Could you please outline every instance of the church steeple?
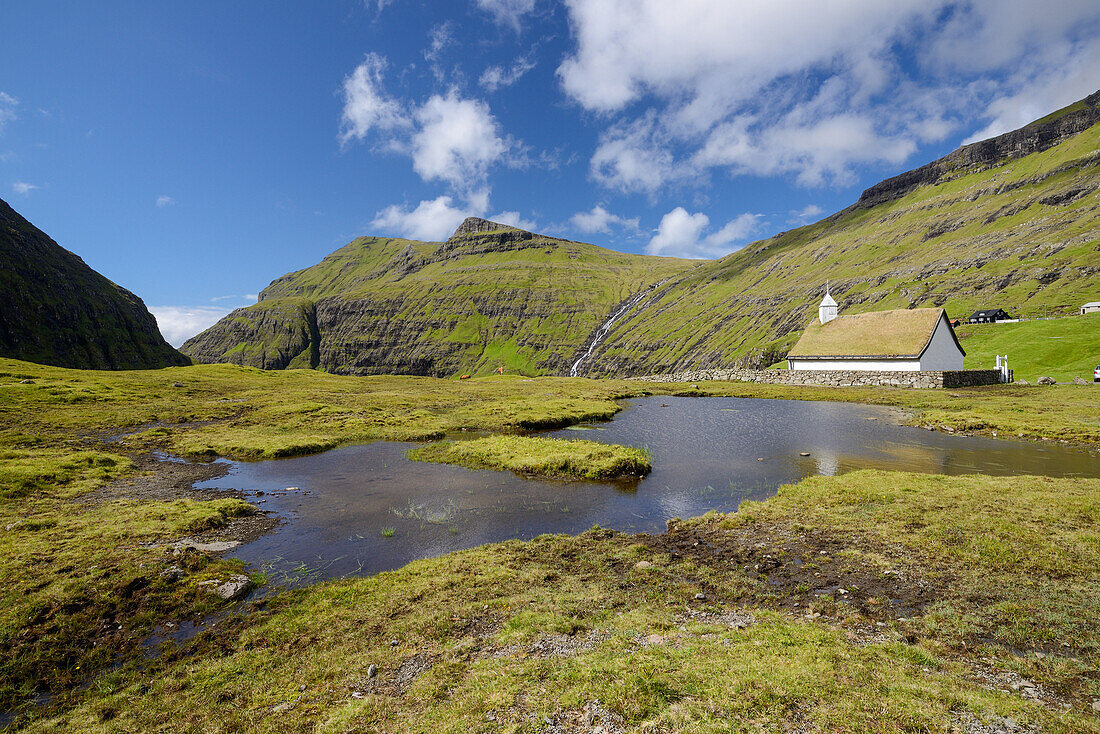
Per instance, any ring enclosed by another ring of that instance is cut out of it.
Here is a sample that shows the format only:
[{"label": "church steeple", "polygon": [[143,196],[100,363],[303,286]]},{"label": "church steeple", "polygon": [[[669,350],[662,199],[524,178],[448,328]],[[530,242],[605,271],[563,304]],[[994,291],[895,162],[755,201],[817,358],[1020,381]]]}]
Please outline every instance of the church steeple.
[{"label": "church steeple", "polygon": [[826,293],[819,307],[819,322],[823,325],[837,317],[837,304],[830,294],[830,288],[827,280]]}]

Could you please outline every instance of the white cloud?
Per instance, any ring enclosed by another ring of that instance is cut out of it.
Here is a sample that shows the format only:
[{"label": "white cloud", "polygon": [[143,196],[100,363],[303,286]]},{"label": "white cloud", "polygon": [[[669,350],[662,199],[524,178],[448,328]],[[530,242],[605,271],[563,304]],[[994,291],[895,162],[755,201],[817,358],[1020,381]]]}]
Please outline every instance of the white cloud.
[{"label": "white cloud", "polygon": [[791,217],[787,223],[802,225],[814,221],[826,212],[823,208],[815,204],[810,204],[799,210],[792,210],[790,213]]},{"label": "white cloud", "polygon": [[488,190],[486,182],[489,169],[499,163],[519,167],[529,164],[528,152],[522,144],[504,135],[488,104],[481,100],[463,97],[453,88],[445,94],[434,94],[417,107],[390,97],[383,87],[382,74],[387,60],[376,54],[368,54],[365,61],[343,82],[345,102],[341,126],[341,141],[345,145],[353,140],[363,140],[372,130],[382,135],[386,149],[411,157],[414,171],[426,182],[443,181],[470,203],[475,193]]},{"label": "white cloud", "polygon": [[425,59],[429,62],[431,71],[437,82],[442,83],[445,77],[445,73],[440,63],[441,59],[446,48],[454,42],[453,25],[451,21],[445,21],[431,28],[428,34],[430,45],[423,53]]},{"label": "white cloud", "polygon": [[766,175],[793,173],[800,184],[817,187],[829,179],[838,184],[848,184],[854,179],[851,169],[853,164],[882,162],[899,164],[916,150],[916,145],[911,139],[881,135],[877,132],[875,123],[871,118],[854,114],[840,114],[816,120],[808,119],[797,110],[777,124],[760,128],[750,128],[748,119],[740,118],[716,127],[694,159],[705,166],[727,166],[735,173]]},{"label": "white cloud", "polygon": [[453,89],[445,96],[433,95],[414,113],[418,128],[409,141],[414,170],[426,181],[442,180],[452,185],[456,190],[464,191],[483,184],[490,166],[504,158],[511,145],[501,137],[499,126],[485,103],[477,100],[460,98]]},{"label": "white cloud", "polygon": [[386,60],[378,54],[368,53],[364,61],[344,80],[342,91],[344,102],[341,124],[341,142],[346,145],[353,139],[361,140],[373,129],[388,131],[409,126],[409,121],[403,108],[397,101],[387,95],[382,86],[382,74],[386,66]]},{"label": "white cloud", "polygon": [[157,197],[155,204],[158,208],[163,208],[169,206],[174,205],[176,202],[173,197],[166,195],[161,195]]},{"label": "white cloud", "polygon": [[364,3],[367,9],[374,8],[376,13],[379,14],[388,6],[394,3],[396,0],[364,0]]},{"label": "white cloud", "polygon": [[16,98],[4,92],[0,92],[0,133],[2,133],[5,124],[17,118],[16,109],[19,103]]},{"label": "white cloud", "polygon": [[749,213],[740,214],[717,231],[703,236],[710,225],[709,217],[703,213],[690,214],[682,207],[677,207],[662,217],[658,230],[645,248],[647,254],[654,255],[693,258],[718,258],[734,250],[733,243],[746,238],[760,227],[761,215]]},{"label": "white cloud", "polygon": [[[1033,55],[1042,56],[1073,38],[1084,39],[1095,37],[1100,18],[1100,9],[1093,0],[1061,0],[1056,3],[1044,3],[1031,0],[972,0],[953,4],[950,15],[924,55],[926,66],[943,73],[953,73],[960,68],[976,72],[1017,66],[1019,61]],[[1095,83],[1095,65],[1092,70]]]},{"label": "white cloud", "polygon": [[225,295],[212,297],[210,302],[219,302],[228,300],[245,301],[250,301],[254,302],[258,300],[258,294],[253,294],[237,295]]},{"label": "white cloud", "polygon": [[40,188],[39,186],[22,181],[13,182],[12,188],[15,193],[26,197],[32,189],[33,190]]},{"label": "white cloud", "polygon": [[586,108],[603,112],[620,109],[644,94],[653,93],[661,97],[679,97],[698,106],[698,114],[750,99],[774,80],[822,65],[856,66],[889,45],[898,31],[935,12],[935,3],[924,0],[897,0],[888,4],[873,0],[851,0],[844,2],[750,0],[734,3],[723,0],[698,0],[688,3],[671,3],[666,0],[566,0],[577,43],[576,52],[562,63],[558,72],[566,92]]},{"label": "white cloud", "polygon": [[590,162],[594,180],[611,189],[654,193],[671,182],[703,180],[711,168],[725,169],[730,175],[789,176],[806,186],[851,184],[856,166],[898,167],[923,143],[939,142],[962,127],[974,128],[983,111],[988,124],[976,137],[1011,129],[1094,91],[1100,60],[1100,6],[1091,0],[1039,3],[1028,0],[848,0],[839,3],[810,0],[696,0],[685,4],[661,0],[565,0],[575,46],[556,71],[567,96],[608,123]]},{"label": "white cloud", "polygon": [[526,57],[520,57],[515,60],[509,69],[499,65],[490,66],[484,71],[479,79],[479,84],[489,92],[493,92],[500,88],[510,86],[515,83],[529,71],[535,67],[535,62]]},{"label": "white cloud", "polygon": [[456,206],[452,197],[445,195],[432,200],[421,201],[415,208],[410,210],[407,206],[392,205],[378,212],[371,224],[385,234],[426,241],[442,241],[449,237],[467,216],[481,216],[485,210]]},{"label": "white cloud", "polygon": [[178,347],[191,337],[205,330],[230,312],[226,309],[210,307],[166,306],[150,306],[149,310],[155,317],[162,335],[171,345]]},{"label": "white cloud", "polygon": [[655,115],[649,114],[630,123],[614,126],[601,135],[600,142],[590,161],[590,176],[603,186],[626,192],[646,192],[652,194],[665,185],[683,178],[684,173],[667,147],[667,139],[658,126]]},{"label": "white cloud", "polygon": [[577,212],[569,220],[572,226],[579,231],[585,233],[610,233],[612,226],[620,227],[631,232],[639,232],[639,218],[624,218],[610,212],[601,205],[597,204],[589,212]]},{"label": "white cloud", "polygon": [[515,211],[504,211],[487,218],[491,221],[528,231],[535,231],[539,228],[535,221],[522,218],[519,212]]},{"label": "white cloud", "polygon": [[1010,87],[1014,92],[993,99],[985,108],[985,116],[991,119],[989,123],[969,136],[964,142],[968,143],[988,138],[1016,129],[1074,102],[1096,91],[1099,84],[1096,72],[1100,67],[1100,37],[1081,44],[1069,44],[1046,50],[1053,62],[1037,73],[1019,72]]},{"label": "white cloud", "polygon": [[522,20],[524,16],[534,11],[535,5],[535,0],[476,0],[478,7],[492,15],[497,23],[501,25],[508,25],[518,33],[522,30]]}]

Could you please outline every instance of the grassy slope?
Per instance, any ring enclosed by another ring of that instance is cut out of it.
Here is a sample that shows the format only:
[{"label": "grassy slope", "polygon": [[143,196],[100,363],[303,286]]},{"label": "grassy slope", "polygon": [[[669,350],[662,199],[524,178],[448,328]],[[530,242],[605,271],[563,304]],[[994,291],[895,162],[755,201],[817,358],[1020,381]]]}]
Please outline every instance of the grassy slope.
[{"label": "grassy slope", "polygon": [[639,477],[649,473],[652,468],[649,452],[640,448],[603,444],[589,441],[520,436],[493,436],[469,441],[435,443],[409,451],[409,457],[414,460],[455,464],[476,469],[492,469],[509,470],[523,475],[591,480],[624,477]]},{"label": "grassy slope", "polygon": [[[224,634],[217,654],[200,653],[148,672],[108,674],[89,691],[82,706],[29,730],[134,731],[356,731],[437,732],[574,730],[590,711],[603,724],[638,731],[810,731],[871,732],[963,730],[963,722],[999,716],[1049,732],[1097,732],[1100,722],[1088,709],[1100,686],[1094,678],[1100,646],[1100,583],[1096,577],[1100,484],[1096,480],[942,477],[863,471],[839,477],[809,479],[733,516],[713,515],[674,527],[669,536],[653,539],[595,531],[576,537],[550,536],[489,546],[414,563],[398,571],[316,586],[276,598],[244,631]],[[903,618],[869,583],[906,595],[921,587],[928,606]],[[1007,691],[1016,674],[1039,685],[1046,705]],[[791,570],[826,588],[768,583]]]},{"label": "grassy slope", "polygon": [[[1002,307],[1024,317],[1073,312],[1080,304],[1095,298],[1094,283],[1100,264],[1097,240],[1100,229],[1100,188],[1096,188],[1100,124],[1054,147],[989,170],[963,174],[937,185],[921,187],[896,200],[865,209],[852,209],[832,218],[761,241],[692,272],[660,299],[632,318],[623,318],[597,354],[601,369],[642,374],[694,366],[719,367],[805,326],[813,317],[825,282],[828,278],[844,313],[918,306],[944,306],[951,317],[964,316],[981,307]],[[1060,203],[1042,203],[1043,198],[1080,190],[1082,195]]]},{"label": "grassy slope", "polygon": [[1033,383],[1042,374],[1067,383],[1077,376],[1091,382],[1094,368],[1100,364],[1100,314],[1088,314],[1048,320],[1025,321],[1017,323],[975,325],[963,324],[956,332],[966,353],[965,364],[966,369],[991,368],[995,365],[997,355],[1007,354],[1016,379],[1024,379]]},{"label": "grassy slope", "polygon": [[[320,305],[321,337],[320,366],[332,372],[415,372],[488,374],[503,364],[508,371],[529,374],[560,371],[616,304],[649,285],[696,265],[691,261],[624,254],[591,245],[538,236],[518,249],[483,247],[489,235],[482,233],[451,245],[371,237],[360,238],[307,269],[281,277],[264,290],[262,303],[234,313],[226,321],[258,324],[250,333],[240,334],[221,323],[185,345],[185,350],[204,361],[221,360],[261,367],[255,356],[278,349],[280,341],[302,330],[301,319],[288,319],[286,329],[261,329],[262,314],[288,298],[315,302],[334,298]],[[364,351],[375,357],[369,365],[355,362]],[[325,313],[339,310],[346,303],[335,322],[325,322]],[[424,368],[423,359],[439,365]]]}]

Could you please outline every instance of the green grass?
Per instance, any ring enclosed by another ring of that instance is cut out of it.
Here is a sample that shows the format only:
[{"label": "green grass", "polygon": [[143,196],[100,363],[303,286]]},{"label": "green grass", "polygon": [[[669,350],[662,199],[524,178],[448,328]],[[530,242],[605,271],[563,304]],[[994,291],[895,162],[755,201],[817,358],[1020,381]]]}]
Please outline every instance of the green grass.
[{"label": "green grass", "polygon": [[[217,527],[238,515],[253,512],[245,502],[229,498],[211,501],[142,502],[119,500],[82,504],[76,501],[105,482],[124,475],[132,469],[128,458],[100,452],[39,449],[0,452],[0,615],[0,710],[7,710],[42,689],[62,690],[84,681],[89,673],[113,663],[116,655],[133,652],[155,625],[174,615],[197,614],[212,610],[220,604],[200,582],[224,577],[242,567],[240,563],[212,561],[204,556],[176,557],[151,543]],[[183,566],[187,575],[179,582],[168,582],[158,574],[173,563]]]},{"label": "green grass", "polygon": [[[1045,732],[1098,732],[1100,723],[1087,707],[1100,690],[1095,671],[1100,586],[1096,574],[1099,483],[1095,480],[992,479],[858,472],[841,477],[815,478],[782,489],[779,496],[732,516],[714,515],[674,526],[668,540],[684,550],[674,555],[657,540],[596,530],[577,537],[553,536],[486,546],[412,564],[374,577],[326,583],[277,596],[243,628],[225,631],[216,644],[142,672],[121,671],[100,677],[76,707],[29,726],[27,731],[369,731],[414,732],[533,731],[583,721],[585,706],[595,700],[628,730],[673,732],[802,730],[846,732],[948,731],[967,718],[1007,717]],[[807,592],[774,584],[743,564],[708,555],[710,547],[774,554],[790,566],[825,563],[857,595],[851,576],[876,569],[899,571],[908,585],[934,588],[932,604],[903,621],[869,603],[853,604],[837,592],[817,599],[811,619],[789,603]],[[980,684],[976,670],[1025,675],[1071,707],[1045,706]],[[784,557],[803,538],[832,544],[829,557],[815,550]],[[1035,655],[1051,637],[1073,643],[1044,658]],[[737,629],[721,621],[730,613],[751,615],[749,626]]]},{"label": "green grass", "polygon": [[492,436],[469,441],[442,442],[410,450],[407,455],[413,460],[455,464],[475,469],[509,470],[520,474],[543,477],[593,480],[644,476],[652,470],[651,459],[648,451],[633,447],[604,444],[588,441],[519,436]]},{"label": "green grass", "polygon": [[1100,314],[1093,313],[1046,320],[1024,321],[1016,323],[961,325],[957,331],[961,344],[966,352],[965,365],[967,369],[994,369],[997,355],[1007,355],[1016,379],[1023,379],[1034,384],[1039,376],[1049,376],[1059,381],[1068,382],[1077,376],[1092,383],[1094,370],[1100,363]]},{"label": "green grass", "polygon": [[[1025,650],[1056,650],[1064,641],[1080,655],[1080,662],[1094,669],[1100,662],[1100,527],[1100,480],[1037,477],[933,476],[865,470],[833,478],[813,477],[781,489],[776,497],[760,503],[748,503],[718,525],[730,527],[745,523],[775,523],[847,537],[854,561],[881,567],[883,549],[896,545],[904,548],[907,557],[929,572],[929,581],[947,585],[948,591],[926,609],[920,624],[923,633],[950,647],[977,639]],[[1100,683],[1079,682],[1100,696]]]},{"label": "green grass", "polygon": [[[102,484],[133,476],[135,460],[151,450],[259,458],[317,451],[341,443],[372,440],[430,440],[464,428],[510,433],[610,418],[620,409],[617,398],[655,394],[678,394],[850,401],[896,406],[911,412],[912,422],[986,433],[997,431],[1032,438],[1100,444],[1100,422],[1093,393],[1071,385],[1048,388],[1008,386],[936,391],[789,387],[738,383],[661,384],[553,378],[526,380],[512,376],[461,381],[406,377],[343,377],[305,370],[267,372],[225,364],[127,372],[69,370],[0,359],[0,651],[0,706],[29,699],[36,685],[64,692],[58,700],[72,702],[73,688],[118,661],[141,659],[138,643],[157,623],[185,619],[223,604],[199,584],[241,569],[240,564],[197,556],[176,558],[162,544],[199,530],[219,526],[249,509],[240,500],[162,502],[87,497]],[[498,562],[545,585],[555,583],[533,558],[545,546],[507,546],[512,556]],[[580,597],[540,597],[533,588],[502,604],[525,603],[531,593],[558,627],[572,619]],[[637,579],[600,578],[603,569],[568,583],[595,582],[593,594],[616,598],[624,591],[605,584],[637,584]],[[222,673],[224,685],[205,684],[209,696],[236,695],[231,675]],[[1037,507],[1035,495],[1001,495],[1002,504]],[[638,617],[657,620],[670,597],[661,596]],[[550,546],[568,555],[589,551],[586,546],[555,540]],[[174,563],[187,573],[173,585],[159,574]],[[583,625],[608,624],[607,607],[601,607]],[[423,573],[446,573],[450,565],[425,566]],[[451,628],[450,616],[440,616],[431,623]],[[623,698],[633,689],[599,690]],[[1059,599],[1086,587],[1075,581]],[[1036,520],[1051,522],[1042,509]]]}]

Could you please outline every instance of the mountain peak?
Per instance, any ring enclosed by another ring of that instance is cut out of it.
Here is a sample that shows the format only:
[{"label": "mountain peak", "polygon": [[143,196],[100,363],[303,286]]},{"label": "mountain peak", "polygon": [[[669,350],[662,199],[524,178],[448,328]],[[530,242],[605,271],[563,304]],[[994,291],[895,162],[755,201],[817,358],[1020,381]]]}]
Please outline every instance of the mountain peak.
[{"label": "mountain peak", "polygon": [[463,236],[485,232],[505,230],[522,231],[512,226],[491,221],[478,217],[471,217],[466,218],[450,237],[448,241],[451,241]]}]

